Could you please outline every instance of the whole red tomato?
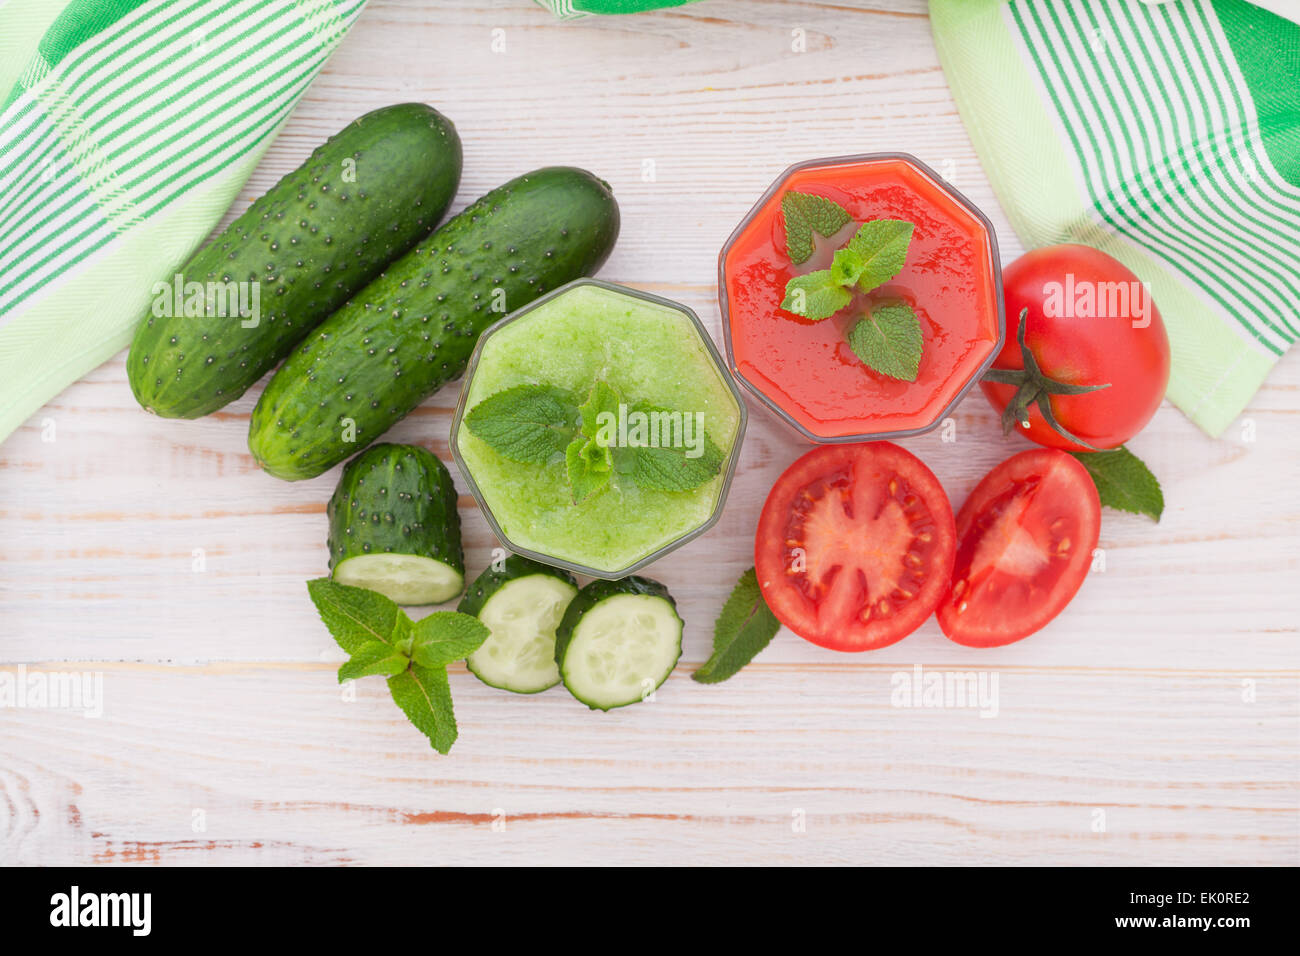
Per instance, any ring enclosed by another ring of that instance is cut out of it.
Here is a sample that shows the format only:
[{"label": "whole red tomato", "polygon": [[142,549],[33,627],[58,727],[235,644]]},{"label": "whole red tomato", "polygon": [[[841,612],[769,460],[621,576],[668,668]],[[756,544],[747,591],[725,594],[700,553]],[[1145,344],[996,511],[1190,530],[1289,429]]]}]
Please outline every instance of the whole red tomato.
[{"label": "whole red tomato", "polygon": [[1137,276],[1113,257],[1088,246],[1067,244],[1038,249],[1025,254],[1003,271],[1007,326],[1006,342],[981,386],[990,401],[1003,415],[1004,430],[1014,430],[1040,445],[1074,451],[1116,448],[1134,436],[1152,417],[1165,395],[1170,369],[1169,340],[1159,312]]}]

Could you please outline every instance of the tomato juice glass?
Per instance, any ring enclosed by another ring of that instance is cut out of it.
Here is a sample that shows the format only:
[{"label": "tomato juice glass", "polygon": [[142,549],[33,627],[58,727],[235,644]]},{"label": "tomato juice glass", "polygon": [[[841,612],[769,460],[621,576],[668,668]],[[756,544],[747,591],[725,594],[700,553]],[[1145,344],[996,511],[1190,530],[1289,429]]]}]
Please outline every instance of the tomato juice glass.
[{"label": "tomato juice glass", "polygon": [[[994,229],[982,212],[918,159],[904,153],[876,153],[805,161],[789,167],[768,189],[728,239],[719,256],[719,296],[728,362],[734,374],[759,400],[809,440],[819,443],[856,442],[918,435],[934,428],[979,380],[1001,349],[1005,333],[1000,261]],[[865,295],[855,292],[851,306],[819,322],[780,309],[787,282],[797,275],[829,267],[834,251],[847,243],[862,223],[880,218],[913,222],[914,229],[903,269],[893,279]],[[870,304],[891,300],[910,305],[921,326],[923,346],[916,382],[891,378],[866,366],[848,345],[848,332]],[[782,197],[789,191],[815,194],[837,202],[853,220],[831,238],[816,237],[811,259],[796,266],[786,253]]]}]

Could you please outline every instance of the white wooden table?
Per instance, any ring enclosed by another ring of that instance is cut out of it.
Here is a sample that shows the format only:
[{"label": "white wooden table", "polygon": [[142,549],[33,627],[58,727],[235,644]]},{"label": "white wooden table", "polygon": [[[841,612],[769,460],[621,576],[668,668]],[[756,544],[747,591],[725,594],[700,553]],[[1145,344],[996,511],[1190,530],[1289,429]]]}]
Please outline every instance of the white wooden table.
[{"label": "white wooden table", "polygon": [[[252,395],[200,422],[155,420],[135,407],[119,355],[44,408],[0,448],[0,660],[7,671],[102,673],[103,716],[33,708],[0,710],[0,863],[818,863],[1293,864],[1298,861],[1298,708],[1300,359],[1285,359],[1240,421],[1215,442],[1167,406],[1132,444],[1162,478],[1169,507],[1161,524],[1107,511],[1101,535],[1107,563],[1049,629],[1013,647],[978,652],[948,643],[932,621],[901,644],[864,656],[835,655],[783,631],[757,661],[724,686],[697,686],[688,675],[708,654],[713,616],[750,557],[755,520],[771,480],[802,448],[756,404],[729,507],[719,526],[652,570],[677,596],[687,622],[684,660],[653,702],[601,716],[559,690],[523,699],[485,687],[458,665],[451,675],[462,735],[450,757],[439,757],[395,709],[379,679],[360,682],[349,700],[335,683],[335,650],[302,585],[325,569],[325,505],[338,473],[291,485],[262,475],[245,450]],[[835,4],[724,0],[635,17],[560,23],[523,0],[475,4],[376,0],[312,89],[244,192],[239,209],[354,115],[397,100],[428,100],[455,120],[466,148],[458,206],[529,167],[580,164],[610,180],[623,209],[624,233],[602,276],[684,301],[718,331],[714,267],[719,246],[762,189],[788,163],[814,155],[906,149],[949,174],[995,220],[1007,262],[1021,251],[974,156],[937,64],[922,0],[851,0]],[[994,415],[977,393],[956,411],[956,441],[910,440],[958,504],[987,469],[1022,445],[1001,439]],[[891,676],[917,666],[998,675],[999,715],[891,707]],[[390,433],[446,454],[451,386]],[[471,574],[485,565],[493,541],[468,496],[462,501]]]}]

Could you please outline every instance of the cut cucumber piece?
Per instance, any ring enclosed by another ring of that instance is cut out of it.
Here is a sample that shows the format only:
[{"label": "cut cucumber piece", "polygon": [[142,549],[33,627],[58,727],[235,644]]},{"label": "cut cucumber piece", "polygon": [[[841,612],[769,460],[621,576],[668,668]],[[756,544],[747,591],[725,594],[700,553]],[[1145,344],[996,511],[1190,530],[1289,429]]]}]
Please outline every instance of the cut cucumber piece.
[{"label": "cut cucumber piece", "polygon": [[378,591],[399,604],[408,606],[444,603],[459,595],[464,585],[464,566],[456,490],[446,467],[437,457],[419,446],[388,444],[375,445],[349,462],[328,505],[330,566],[335,582]]},{"label": "cut cucumber piece", "polygon": [[488,569],[473,583],[458,609],[461,613],[474,614],[491,632],[490,636],[466,661],[469,670],[490,686],[525,694],[537,693],[560,683],[559,670],[555,660],[556,631],[567,608],[578,592],[575,579],[568,573],[519,556],[506,558],[501,570]]},{"label": "cut cucumber piece", "polygon": [[402,606],[417,606],[443,603],[459,595],[464,585],[463,575],[447,564],[432,558],[415,555],[395,554],[363,554],[345,560],[335,567],[332,578],[337,583],[378,591]]},{"label": "cut cucumber piece", "polygon": [[666,680],[680,658],[683,621],[677,613],[674,601],[662,584],[643,577],[632,576],[616,581],[596,580],[582,589],[570,604],[557,632],[556,659],[563,682],[575,697],[593,709],[605,711],[643,701]]}]

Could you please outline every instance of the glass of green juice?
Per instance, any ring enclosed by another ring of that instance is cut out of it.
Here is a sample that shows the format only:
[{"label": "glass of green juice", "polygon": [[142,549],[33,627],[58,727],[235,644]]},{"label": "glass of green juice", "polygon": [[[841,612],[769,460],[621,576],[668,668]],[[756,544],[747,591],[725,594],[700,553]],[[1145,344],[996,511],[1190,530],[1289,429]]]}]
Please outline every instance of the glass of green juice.
[{"label": "glass of green juice", "polygon": [[593,578],[616,579],[635,572],[708,530],[719,519],[740,451],[748,414],[739,389],[699,318],[687,307],[663,298],[599,280],[583,279],[566,284],[501,320],[483,333],[470,360],[453,420],[449,448],[496,537],[516,553]]}]

